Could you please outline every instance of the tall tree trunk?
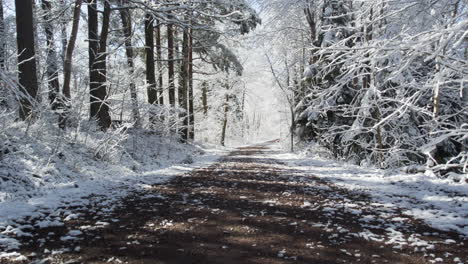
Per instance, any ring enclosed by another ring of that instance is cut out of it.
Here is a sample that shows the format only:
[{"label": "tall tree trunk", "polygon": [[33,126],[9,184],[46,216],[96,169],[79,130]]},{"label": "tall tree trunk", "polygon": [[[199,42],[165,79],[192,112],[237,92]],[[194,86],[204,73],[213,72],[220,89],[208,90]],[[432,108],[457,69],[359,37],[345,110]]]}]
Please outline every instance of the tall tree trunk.
[{"label": "tall tree trunk", "polygon": [[433,100],[432,98],[433,104],[433,115],[434,119],[437,119],[439,117],[440,107],[440,88],[441,70],[440,61],[437,57],[436,59],[436,70],[435,77],[437,80],[436,79],[436,84],[434,88],[433,95]]},{"label": "tall tree trunk", "polygon": [[97,60],[98,65],[97,66],[99,73],[100,81],[100,85],[99,89],[100,97],[102,101],[100,109],[99,118],[102,128],[105,129],[109,128],[111,124],[111,118],[109,112],[109,106],[107,101],[108,97],[108,92],[106,84],[107,80],[107,41],[109,32],[111,8],[109,0],[104,0],[104,9],[101,30],[101,34],[99,40],[99,56]]},{"label": "tall tree trunk", "polygon": [[98,94],[97,94],[99,87],[99,74],[96,69],[96,57],[98,53],[99,49],[98,30],[98,22],[97,5],[96,1],[92,0],[88,0],[88,27],[89,59],[89,73],[90,95],[90,118],[98,118],[98,114],[100,106]]},{"label": "tall tree trunk", "polygon": [[154,51],[154,31],[153,18],[150,13],[146,13],[145,18],[145,36],[146,70],[147,91],[148,99],[148,104],[157,104],[157,96],[155,72]]},{"label": "tall tree trunk", "polygon": [[188,54],[189,42],[188,29],[183,29],[182,54],[182,61],[180,64],[180,80],[178,94],[178,98],[179,106],[181,111],[179,115],[180,119],[182,119],[182,127],[180,130],[182,142],[188,142],[188,109],[187,105],[188,101],[187,95],[188,89],[188,59],[189,61]]},{"label": "tall tree trunk", "polygon": [[194,86],[193,77],[193,30],[191,27],[189,31],[188,56],[188,103],[189,125],[189,139],[193,141],[194,140],[195,132],[195,126],[194,105],[193,90]]},{"label": "tall tree trunk", "polygon": [[229,96],[229,91],[230,87],[229,80],[229,73],[227,73],[225,81],[225,90],[226,88],[225,101],[223,107],[223,112],[224,116],[222,122],[221,141],[220,140],[221,146],[225,146],[226,133],[227,129],[228,120],[229,104],[230,97]]},{"label": "tall tree trunk", "polygon": [[163,76],[162,55],[161,34],[161,26],[158,20],[155,20],[156,24],[155,28],[156,36],[155,34],[156,42],[156,54],[157,58],[158,76],[158,86],[157,88],[158,92],[159,104],[162,105],[164,104],[163,89]]},{"label": "tall tree trunk", "polygon": [[[37,52],[39,46],[39,22],[38,24],[39,19],[37,19],[36,14],[40,13],[37,11],[36,1],[34,0],[32,2],[33,15],[32,19],[33,21],[34,43],[35,48],[35,52]],[[36,73],[38,85],[38,89],[37,94],[36,101],[41,102],[42,100],[42,92],[41,92],[43,88],[42,83],[42,78],[39,76],[43,76],[41,72],[41,67],[39,66],[43,65],[41,60],[41,56],[37,56],[37,53],[35,57],[36,63]]]},{"label": "tall tree trunk", "polygon": [[201,85],[202,93],[202,99],[203,113],[205,117],[207,117],[208,111],[208,97],[208,85],[205,80]]},{"label": "tall tree trunk", "polygon": [[74,8],[73,18],[72,31],[66,49],[64,60],[64,82],[62,91],[64,96],[66,100],[70,100],[71,96],[70,87],[71,76],[72,66],[72,58],[74,50],[77,37],[80,19],[80,14],[81,10],[82,0],[76,0]]},{"label": "tall tree trunk", "polygon": [[173,25],[168,23],[167,27],[167,31],[168,51],[168,67],[169,95],[169,103],[173,108],[175,105],[175,91],[174,64],[174,44]]},{"label": "tall tree trunk", "polygon": [[5,70],[6,68],[5,62],[6,60],[6,50],[5,31],[4,17],[3,10],[3,0],[0,0],[0,70]]},{"label": "tall tree trunk", "polygon": [[290,151],[293,152],[294,152],[294,137],[296,125],[295,115],[294,106],[292,105],[288,106],[290,107],[291,123],[290,132]]},{"label": "tall tree trunk", "polygon": [[221,146],[225,146],[226,132],[227,128],[228,116],[227,116],[229,108],[228,106],[229,102],[229,96],[227,93],[225,97],[224,112],[224,117],[222,123],[221,139],[220,144],[221,142]]},{"label": "tall tree trunk", "polygon": [[[69,21],[66,21],[63,19],[60,24],[61,30],[61,58],[62,62],[65,62],[66,53],[67,45],[67,38],[68,40],[67,33],[67,22]],[[67,8],[67,4],[65,1],[67,0],[61,0],[60,3],[62,9],[63,9]]]},{"label": "tall tree trunk", "polygon": [[[3,10],[3,2],[4,1],[0,0],[0,71],[6,71],[6,50],[5,31],[4,17]],[[6,91],[4,85],[2,84],[2,80],[0,80],[0,93],[5,95]],[[0,97],[0,106],[7,106],[7,105],[3,97]]]},{"label": "tall tree trunk", "polygon": [[[158,103],[158,96],[156,86],[155,68],[154,53],[154,22],[153,24],[154,19],[150,13],[145,13],[145,42],[146,64],[146,74],[147,90],[148,104],[154,105]],[[154,123],[156,121],[153,113],[150,113],[150,123]]]},{"label": "tall tree trunk", "polygon": [[57,109],[59,103],[57,98],[60,92],[60,86],[58,76],[58,64],[56,50],[55,51],[54,32],[52,23],[50,20],[50,13],[52,12],[52,8],[51,3],[47,0],[42,0],[42,8],[44,11],[44,17],[43,15],[47,47],[47,60],[46,58],[47,67],[46,71],[48,80],[49,102],[53,110]]},{"label": "tall tree trunk", "polygon": [[32,0],[15,0],[16,21],[17,27],[17,43],[19,80],[20,88],[23,94],[20,100],[20,105],[19,114],[21,119],[25,120],[31,116],[33,104],[37,97],[38,87],[35,53],[34,38],[33,15],[33,4]]},{"label": "tall tree trunk", "polygon": [[[129,67],[130,81],[130,90],[132,105],[132,110],[133,118],[135,123],[135,127],[140,127],[140,116],[138,104],[136,85],[134,79],[134,74],[135,72],[134,67],[134,63],[133,59],[134,55],[132,44],[132,27],[131,14],[129,9],[120,9],[120,13],[125,39],[125,44],[127,60],[127,63]],[[122,8],[122,6],[128,2],[125,0],[121,0],[120,4]]]},{"label": "tall tree trunk", "polygon": [[[66,128],[66,122],[68,114],[68,110],[70,107],[71,94],[70,87],[72,67],[72,63],[73,53],[78,33],[78,30],[80,19],[82,0],[76,0],[74,8],[73,17],[72,31],[67,45],[66,46],[65,56],[63,61],[64,81],[62,90],[63,96],[63,102],[60,103],[62,108],[64,112],[60,114],[59,119],[59,127],[63,129]],[[66,30],[65,33],[66,36]]]},{"label": "tall tree trunk", "polygon": [[104,8],[102,25],[100,39],[97,32],[98,24],[97,5],[95,0],[88,0],[89,49],[90,86],[90,117],[97,119],[100,126],[103,130],[105,130],[110,127],[111,121],[109,111],[109,107],[106,102],[107,98],[107,88],[105,84],[106,80],[106,53],[107,39],[109,27],[110,5],[108,1],[104,0]]}]

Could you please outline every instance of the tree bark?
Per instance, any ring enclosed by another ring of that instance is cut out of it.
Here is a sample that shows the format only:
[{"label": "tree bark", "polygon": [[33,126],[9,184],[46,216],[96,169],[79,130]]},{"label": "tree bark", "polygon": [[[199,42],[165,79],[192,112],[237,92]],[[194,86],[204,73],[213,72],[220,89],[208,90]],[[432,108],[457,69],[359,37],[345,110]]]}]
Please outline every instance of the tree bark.
[{"label": "tree bark", "polygon": [[[35,51],[37,50],[40,45],[39,44],[39,24],[36,15],[38,13],[37,9],[36,2],[37,1],[33,0],[32,3],[33,16],[32,17],[33,24],[34,40]],[[41,56],[35,56],[36,66],[36,76],[38,84],[38,88],[36,100],[37,102],[41,102],[42,100],[41,92],[42,90],[42,78],[39,76],[43,76],[41,72],[41,67],[38,67],[38,65],[42,65]]]},{"label": "tree bark", "polygon": [[[78,30],[80,19],[82,0],[76,0],[74,8],[73,17],[72,30],[68,44],[66,44],[65,54],[63,60],[64,81],[62,90],[63,96],[62,101],[59,107],[63,107],[63,112],[59,116],[59,128],[65,129],[67,125],[66,124],[68,113],[69,107],[70,109],[71,93],[70,84],[71,80],[72,64],[73,53],[78,33]],[[64,34],[66,37],[66,29],[62,29],[62,38]]]},{"label": "tree bark", "polygon": [[180,111],[179,117],[182,121],[182,127],[180,130],[182,142],[188,142],[188,109],[187,105],[188,101],[187,95],[188,89],[188,62],[189,58],[188,50],[189,42],[188,29],[183,29],[182,54],[182,61],[180,64],[180,80],[178,94],[179,107],[181,108],[181,113]]},{"label": "tree bark", "polygon": [[[150,105],[154,105],[158,103],[158,97],[156,83],[155,71],[154,50],[154,19],[150,13],[145,13],[145,44],[146,66],[146,72],[147,92],[148,102]],[[156,120],[154,113],[150,113],[149,119],[151,124],[154,124]]]},{"label": "tree bark", "polygon": [[92,0],[88,0],[88,25],[89,61],[89,72],[90,94],[90,118],[97,118],[100,106],[97,93],[99,86],[99,74],[95,68],[96,61],[96,57],[98,53],[99,49],[98,34],[98,24],[97,5],[96,1]]},{"label": "tree bark", "polygon": [[0,0],[0,69],[5,71],[6,67],[5,63],[6,59],[6,50],[5,31],[4,17],[3,10],[3,0]]},{"label": "tree bark", "polygon": [[[3,10],[3,2],[4,1],[0,0],[0,70],[6,71],[6,50],[5,31],[4,17]],[[0,80],[0,93],[2,94],[6,94],[6,90],[2,82],[2,80]],[[0,107],[5,106],[7,107],[7,105],[4,97],[0,97]]]},{"label": "tree bark", "polygon": [[98,24],[97,5],[95,0],[88,0],[88,21],[89,29],[88,33],[89,37],[89,57],[90,79],[90,118],[96,118],[102,130],[105,130],[110,127],[111,121],[109,111],[109,107],[106,102],[107,98],[107,88],[105,84],[106,80],[106,48],[109,25],[110,5],[107,0],[104,0],[104,6],[103,19],[100,39],[97,32]]},{"label": "tree bark", "polygon": [[155,28],[156,36],[155,34],[156,44],[156,54],[157,58],[158,76],[158,86],[157,88],[158,92],[159,104],[162,105],[164,104],[163,89],[163,76],[162,55],[161,34],[161,27],[159,21],[155,20],[156,24]]},{"label": "tree bark", "polygon": [[189,126],[189,139],[193,141],[194,140],[195,132],[195,126],[194,105],[193,90],[194,86],[193,77],[193,30],[192,27],[189,31],[188,56],[188,104]]},{"label": "tree bark", "polygon": [[[62,62],[65,62],[66,53],[67,45],[67,38],[68,40],[67,33],[67,25],[66,21],[62,20],[61,21],[61,58]],[[60,3],[62,9],[63,7],[63,9],[67,8],[67,3],[64,1],[66,0],[61,0]]]},{"label": "tree bark", "polygon": [[46,57],[47,67],[46,71],[48,79],[47,82],[48,82],[49,102],[51,106],[52,110],[56,110],[60,103],[58,98],[56,98],[60,96],[60,86],[58,76],[58,65],[57,56],[55,48],[54,37],[54,33],[53,26],[50,20],[50,14],[52,10],[51,3],[47,0],[42,0],[42,8],[44,11],[44,25],[46,38],[47,48],[47,59]]},{"label": "tree bark", "polygon": [[15,4],[17,31],[17,39],[18,65],[20,90],[23,92],[20,101],[19,117],[24,120],[32,116],[32,109],[34,101],[37,99],[38,85],[36,67],[34,39],[33,14],[33,4],[32,0],[15,0]]},{"label": "tree bark", "polygon": [[207,116],[208,112],[208,98],[207,100],[208,94],[208,90],[207,86],[208,86],[206,82],[205,81],[201,84],[202,92],[202,97],[203,113],[205,117]]},{"label": "tree bark", "polygon": [[173,29],[173,25],[168,23],[167,27],[167,31],[168,51],[168,72],[169,90],[169,103],[173,108],[175,105],[175,92],[174,65],[174,42]]},{"label": "tree bark", "polygon": [[224,116],[222,124],[221,139],[220,144],[221,142],[221,146],[225,146],[226,133],[227,127],[228,118],[227,116],[229,108],[228,106],[229,102],[229,96],[227,93],[225,97],[224,112]]},{"label": "tree bark", "polygon": [[291,121],[290,134],[290,151],[293,152],[294,152],[294,137],[296,124],[295,117],[295,113],[294,108],[291,104],[290,106]]},{"label": "tree bark", "polygon": [[78,33],[78,29],[80,20],[80,14],[81,10],[82,0],[76,0],[74,9],[73,18],[72,31],[66,49],[64,60],[64,82],[62,91],[65,98],[65,100],[69,101],[71,97],[70,86],[71,79],[72,63],[72,58]]},{"label": "tree bark", "polygon": [[[132,110],[133,118],[135,123],[135,127],[140,127],[140,116],[138,104],[136,85],[134,79],[134,63],[133,59],[134,55],[132,44],[132,25],[131,14],[129,9],[124,9],[120,9],[120,14],[122,22],[123,30],[125,38],[125,47],[127,59],[127,63],[129,67],[130,83],[129,87],[131,96],[132,106]],[[128,1],[124,0],[120,1],[121,8]]]},{"label": "tree bark", "polygon": [[151,14],[147,13],[145,16],[145,43],[146,49],[145,47],[146,55],[146,75],[147,87],[148,103],[150,104],[157,104],[158,97],[156,87],[155,69],[154,54],[154,31],[153,18]]}]

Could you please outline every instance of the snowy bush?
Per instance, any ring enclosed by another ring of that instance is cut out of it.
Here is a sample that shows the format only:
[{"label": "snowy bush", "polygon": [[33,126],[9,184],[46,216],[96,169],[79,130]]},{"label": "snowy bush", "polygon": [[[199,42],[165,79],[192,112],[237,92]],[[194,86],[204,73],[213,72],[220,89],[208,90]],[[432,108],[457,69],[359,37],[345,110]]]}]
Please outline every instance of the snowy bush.
[{"label": "snowy bush", "polygon": [[[319,8],[314,9],[317,22],[317,34],[312,51],[312,63],[305,71],[305,93],[296,107],[299,131],[310,140],[314,140],[330,149],[335,155],[362,164],[374,164],[383,168],[425,163],[436,171],[449,169],[466,173],[467,162],[466,158],[467,140],[466,123],[468,119],[466,109],[467,95],[466,82],[463,78],[468,72],[465,44],[467,20],[462,18],[465,5],[458,1],[440,1],[430,6],[421,0],[408,3],[404,1],[365,2],[351,5],[324,1],[322,5],[324,12]],[[429,26],[428,21],[434,22]]]}]

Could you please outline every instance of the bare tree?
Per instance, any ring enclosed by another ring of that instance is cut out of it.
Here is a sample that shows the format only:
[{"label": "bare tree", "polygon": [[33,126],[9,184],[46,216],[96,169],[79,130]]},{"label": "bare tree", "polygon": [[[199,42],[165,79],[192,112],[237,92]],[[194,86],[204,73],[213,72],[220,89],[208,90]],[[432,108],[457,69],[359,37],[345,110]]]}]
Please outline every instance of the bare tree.
[{"label": "bare tree", "polygon": [[158,73],[158,86],[157,88],[158,92],[159,104],[162,105],[164,104],[163,89],[163,75],[162,56],[162,52],[161,37],[162,39],[161,32],[161,28],[160,21],[156,20],[154,20],[156,23],[155,29],[156,35],[155,33],[156,43],[156,50]]},{"label": "bare tree", "polygon": [[200,86],[201,86],[202,92],[202,103],[203,113],[205,117],[208,115],[208,83],[205,81],[203,81]]},{"label": "bare tree", "polygon": [[147,86],[148,104],[158,104],[158,97],[156,87],[155,69],[154,52],[154,31],[153,16],[149,13],[145,13],[145,36],[146,70],[146,78]]},{"label": "bare tree", "polygon": [[110,3],[106,0],[104,0],[104,8],[101,32],[100,38],[98,35],[98,22],[97,3],[93,0],[88,0],[88,19],[89,51],[90,88],[90,117],[97,119],[100,126],[103,130],[109,128],[111,124],[111,120],[109,112],[109,106],[107,103],[107,97],[108,95],[106,83],[106,61],[107,57],[106,53],[107,45],[107,40],[109,29],[110,11],[111,13]]},{"label": "bare tree", "polygon": [[127,63],[129,68],[129,73],[131,77],[129,86],[130,90],[132,105],[132,112],[134,121],[136,127],[140,127],[140,115],[138,107],[138,103],[136,85],[134,79],[135,68],[133,59],[134,55],[132,44],[132,23],[130,10],[127,8],[123,8],[123,5],[128,2],[125,0],[121,0],[119,3],[121,8],[120,12],[125,40],[125,46],[127,59]]},{"label": "bare tree", "polygon": [[70,90],[70,86],[72,67],[73,54],[78,33],[78,30],[80,19],[82,0],[76,0],[74,8],[73,17],[72,31],[66,48],[63,66],[64,76],[64,81],[62,90],[63,98],[61,104],[63,111],[59,118],[59,125],[62,129],[66,127],[66,122],[68,113],[67,112],[70,106],[71,94]]},{"label": "bare tree", "polygon": [[290,151],[293,152],[294,150],[294,136],[296,124],[295,113],[295,106],[294,97],[290,90],[290,86],[289,65],[287,61],[287,57],[284,58],[287,75],[286,78],[286,84],[283,84],[276,70],[275,70],[273,62],[271,60],[269,55],[266,52],[265,55],[269,64],[271,72],[274,78],[276,83],[281,90],[286,99],[288,106],[291,122],[289,130],[290,136]]},{"label": "bare tree", "polygon": [[[229,104],[229,96],[226,92],[225,98],[225,102],[223,106],[223,118],[222,123],[221,138],[220,142],[221,146],[225,146],[226,133],[227,129],[228,120]],[[227,91],[229,89],[229,85],[227,82],[226,87]]]},{"label": "bare tree", "polygon": [[19,114],[21,119],[25,120],[31,116],[33,104],[36,99],[38,90],[38,84],[36,72],[36,66],[34,38],[33,15],[33,5],[32,0],[15,0],[16,13],[18,57],[19,82],[21,91],[23,93],[20,100],[20,107]]},{"label": "bare tree", "polygon": [[180,110],[181,111],[179,115],[180,119],[182,119],[182,127],[180,130],[181,138],[183,142],[187,142],[188,140],[188,106],[187,107],[188,100],[187,96],[188,92],[188,84],[189,72],[188,74],[189,66],[189,56],[188,52],[189,46],[189,36],[188,29],[184,27],[183,31],[182,52],[182,61],[180,64],[180,74],[178,94],[178,98]]},{"label": "bare tree", "polygon": [[58,76],[58,65],[57,56],[55,48],[54,35],[54,28],[52,23],[51,18],[52,7],[50,1],[46,0],[42,0],[42,9],[44,10],[44,14],[43,18],[46,38],[47,48],[47,60],[46,58],[47,67],[46,71],[48,80],[49,96],[49,102],[53,110],[57,109],[58,103],[57,97],[60,92],[60,86]]},{"label": "bare tree", "polygon": [[168,70],[169,92],[169,103],[171,106],[175,106],[175,80],[174,59],[174,36],[173,25],[169,23],[167,26],[167,31],[168,53]]},{"label": "bare tree", "polygon": [[189,38],[188,47],[188,109],[189,121],[188,125],[189,127],[188,134],[188,138],[193,141],[194,139],[195,133],[194,128],[195,122],[194,107],[194,98],[193,91],[194,87],[193,72],[193,30],[194,29],[190,28],[188,34]]},{"label": "bare tree", "polygon": [[71,98],[70,85],[71,76],[72,68],[72,62],[73,54],[77,37],[80,20],[80,14],[81,10],[82,0],[76,0],[74,8],[73,19],[72,29],[71,33],[70,38],[66,47],[64,62],[64,82],[62,91],[67,101]]},{"label": "bare tree", "polygon": [[4,15],[3,8],[3,0],[0,0],[0,68],[1,70],[5,70],[6,64],[5,66],[6,54],[6,50],[5,31]]}]

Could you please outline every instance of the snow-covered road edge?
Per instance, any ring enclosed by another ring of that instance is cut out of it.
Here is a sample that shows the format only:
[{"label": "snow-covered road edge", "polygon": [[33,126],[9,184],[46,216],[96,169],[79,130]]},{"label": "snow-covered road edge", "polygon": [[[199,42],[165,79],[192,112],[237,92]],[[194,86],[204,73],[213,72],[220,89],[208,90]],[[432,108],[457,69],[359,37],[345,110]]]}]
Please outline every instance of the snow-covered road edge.
[{"label": "snow-covered road edge", "polygon": [[[425,222],[434,228],[446,231],[453,231],[468,238],[468,185],[462,181],[458,183],[450,179],[442,179],[430,174],[419,173],[413,174],[375,169],[370,169],[335,161],[317,156],[313,156],[302,154],[283,153],[273,154],[270,157],[281,161],[306,175],[312,175],[332,182],[338,186],[351,190],[363,191],[370,195],[375,201],[385,205],[394,206],[403,209],[403,213]],[[281,146],[273,146],[279,150]]]},{"label": "snow-covered road edge", "polygon": [[214,163],[230,151],[226,149],[203,149],[204,155],[193,156],[193,162],[185,164],[176,164],[181,159],[166,160],[161,164],[150,170],[135,172],[123,166],[115,165],[109,165],[104,168],[94,167],[86,168],[86,175],[95,174],[97,177],[84,177],[65,184],[57,185],[46,194],[38,192],[32,192],[30,198],[5,201],[0,203],[0,248],[6,252],[0,254],[0,258],[7,252],[20,247],[20,242],[12,237],[25,236],[31,236],[30,232],[32,219],[40,219],[35,227],[62,226],[64,221],[77,217],[76,212],[69,208],[82,208],[90,205],[105,208],[109,212],[119,206],[119,201],[134,192],[142,190],[149,185],[165,183],[175,177],[189,172],[198,168],[206,167]]}]

